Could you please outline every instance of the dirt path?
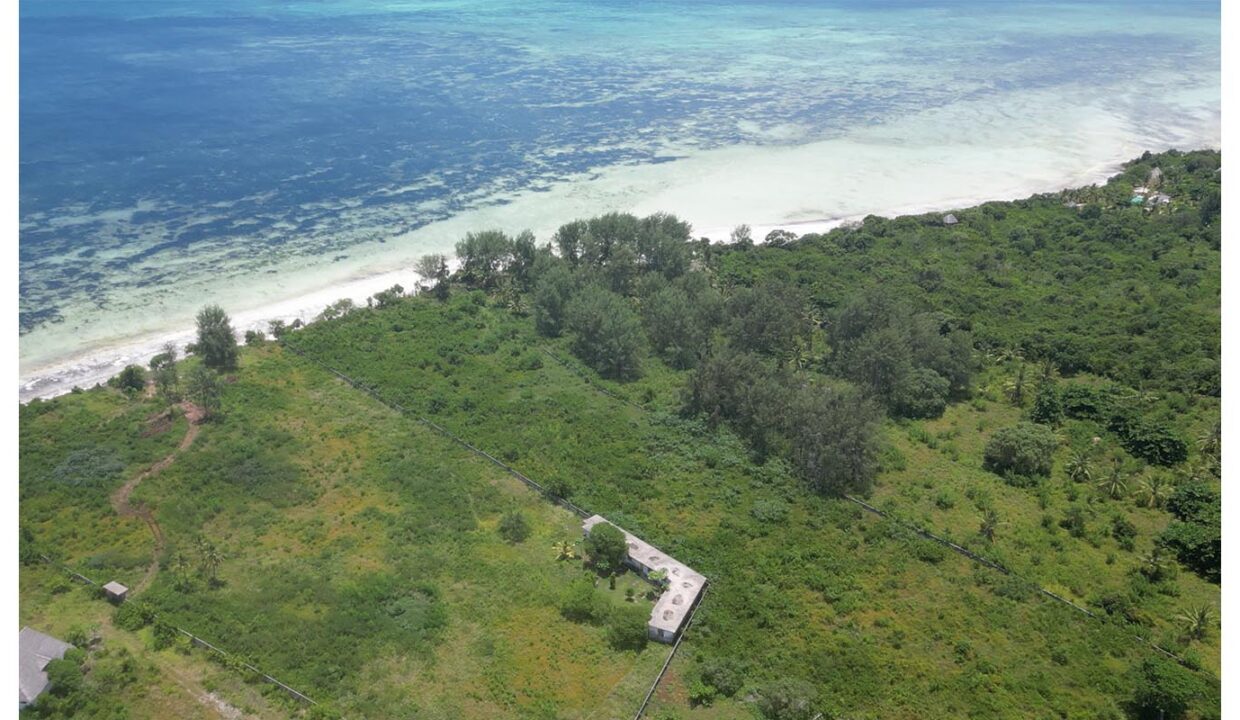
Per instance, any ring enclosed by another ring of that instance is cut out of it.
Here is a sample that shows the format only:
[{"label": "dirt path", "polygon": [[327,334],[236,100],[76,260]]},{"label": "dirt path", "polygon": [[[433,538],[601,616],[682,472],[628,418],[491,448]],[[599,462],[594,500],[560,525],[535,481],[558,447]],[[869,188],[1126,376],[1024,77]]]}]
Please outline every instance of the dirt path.
[{"label": "dirt path", "polygon": [[185,400],[179,405],[189,423],[187,431],[176,450],[144,471],[136,475],[119,488],[111,497],[111,503],[117,514],[123,517],[138,517],[146,523],[152,534],[154,541],[151,564],[138,584],[130,591],[136,595],[146,589],[153,580],[160,567],[160,560],[165,544],[164,536],[150,509],[140,505],[136,507],[130,503],[130,496],[142,481],[171,465],[178,455],[192,445],[198,434],[204,414],[200,408]]}]

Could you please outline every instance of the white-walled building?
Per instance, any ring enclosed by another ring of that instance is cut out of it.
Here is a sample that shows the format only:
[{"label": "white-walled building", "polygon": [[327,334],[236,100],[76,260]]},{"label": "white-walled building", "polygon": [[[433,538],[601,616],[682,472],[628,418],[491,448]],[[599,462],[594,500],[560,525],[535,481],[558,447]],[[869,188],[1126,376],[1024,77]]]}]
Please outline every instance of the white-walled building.
[{"label": "white-walled building", "polygon": [[706,578],[692,569],[599,515],[594,515],[582,522],[584,533],[588,535],[593,527],[600,523],[610,523],[624,534],[628,548],[624,563],[647,579],[654,571],[663,571],[667,577],[664,591],[654,605],[648,625],[648,634],[650,638],[667,643],[674,642],[705,587]]}]

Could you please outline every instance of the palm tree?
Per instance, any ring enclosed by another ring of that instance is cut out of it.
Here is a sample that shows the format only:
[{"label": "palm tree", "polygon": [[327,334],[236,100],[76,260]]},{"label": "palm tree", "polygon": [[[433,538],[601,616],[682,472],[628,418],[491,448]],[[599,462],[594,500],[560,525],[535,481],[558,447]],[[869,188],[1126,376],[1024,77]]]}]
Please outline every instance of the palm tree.
[{"label": "palm tree", "polygon": [[1202,455],[1206,459],[1209,470],[1215,474],[1219,474],[1221,462],[1221,424],[1216,423],[1212,429],[1197,438],[1197,443]]},{"label": "palm tree", "polygon": [[1103,490],[1106,495],[1112,499],[1118,499],[1124,496],[1128,492],[1127,479],[1117,461],[1113,467],[1112,471],[1102,480],[1098,484],[1099,488]]},{"label": "palm tree", "polygon": [[176,577],[176,584],[178,588],[183,590],[188,588],[189,584],[189,570],[190,564],[184,553],[178,552],[173,561],[172,568]]},{"label": "palm tree", "polygon": [[1142,558],[1139,572],[1152,582],[1158,582],[1170,574],[1172,567],[1171,563],[1163,549],[1156,545],[1151,552]]},{"label": "palm tree", "polygon": [[1212,608],[1206,604],[1187,610],[1178,615],[1177,619],[1181,624],[1187,637],[1198,640],[1204,640],[1210,629],[1213,617]]},{"label": "palm tree", "polygon": [[987,509],[979,528],[979,534],[989,543],[993,543],[996,531],[999,524],[999,518],[997,512],[993,509]]},{"label": "palm tree", "polygon": [[1164,474],[1159,473],[1141,480],[1138,489],[1138,495],[1141,505],[1150,508],[1161,508],[1170,496],[1173,489],[1172,485]]},{"label": "palm tree", "polygon": [[557,559],[561,561],[574,559],[578,556],[575,551],[573,543],[566,541],[563,541],[553,544],[552,548],[556,551]]},{"label": "palm tree", "polygon": [[1016,377],[1004,384],[1005,391],[1011,403],[1019,407],[1023,405],[1025,397],[1026,383],[1026,365],[1022,359],[1018,365]]},{"label": "palm tree", "polygon": [[1207,467],[1200,462],[1196,461],[1187,463],[1179,472],[1179,478],[1182,482],[1189,483],[1202,481],[1206,478],[1208,471]]},{"label": "palm tree", "polygon": [[200,555],[200,571],[208,576],[208,581],[211,585],[216,583],[218,570],[225,556],[218,550],[214,544],[199,536],[197,544]]},{"label": "palm tree", "polygon": [[1079,450],[1075,450],[1065,465],[1065,471],[1069,479],[1076,483],[1089,482],[1092,478],[1092,466],[1088,454]]}]

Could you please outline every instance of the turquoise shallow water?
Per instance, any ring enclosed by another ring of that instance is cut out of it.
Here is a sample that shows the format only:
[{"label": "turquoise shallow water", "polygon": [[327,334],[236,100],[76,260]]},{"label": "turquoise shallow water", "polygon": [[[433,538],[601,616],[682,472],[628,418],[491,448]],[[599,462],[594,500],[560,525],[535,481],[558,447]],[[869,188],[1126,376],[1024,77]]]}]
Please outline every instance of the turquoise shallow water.
[{"label": "turquoise shallow water", "polygon": [[[805,2],[326,2],[29,0],[21,4],[21,360],[26,393],[92,377],[185,323],[196,304],[215,299],[239,313],[400,263],[422,251],[448,248],[455,234],[484,223],[547,228],[577,212],[655,208],[687,213],[701,229],[740,221],[773,223],[971,198],[986,188],[1022,190],[1018,177],[1067,182],[1142,149],[1217,142],[1219,10],[1217,3]],[[910,181],[913,163],[944,166],[942,181]],[[918,194],[926,184],[944,185],[940,197]],[[980,170],[1001,174],[973,186]]]}]

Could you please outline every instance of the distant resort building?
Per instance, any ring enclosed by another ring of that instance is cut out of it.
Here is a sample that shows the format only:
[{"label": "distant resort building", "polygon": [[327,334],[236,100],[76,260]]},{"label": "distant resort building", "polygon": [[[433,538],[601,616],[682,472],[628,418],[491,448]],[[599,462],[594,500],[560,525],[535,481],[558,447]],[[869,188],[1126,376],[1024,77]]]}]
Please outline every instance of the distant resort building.
[{"label": "distant resort building", "polygon": [[1163,205],[1168,205],[1171,201],[1171,197],[1168,195],[1160,192],[1149,196],[1146,200],[1146,203],[1152,206]]},{"label": "distant resort building", "polygon": [[45,668],[53,660],[62,659],[72,645],[25,626],[19,633],[19,706],[24,707],[34,702],[45,689],[49,683]]},{"label": "distant resort building", "polygon": [[661,571],[665,574],[664,590],[654,605],[648,625],[648,636],[652,639],[667,643],[673,642],[683,627],[706,585],[706,578],[692,569],[597,514],[583,521],[583,532],[588,536],[593,528],[600,523],[609,523],[623,532],[628,547],[624,563],[647,579],[655,572]]},{"label": "distant resort building", "polygon": [[942,221],[945,226],[950,226],[958,224],[959,220],[957,218],[954,214],[947,214]]}]

